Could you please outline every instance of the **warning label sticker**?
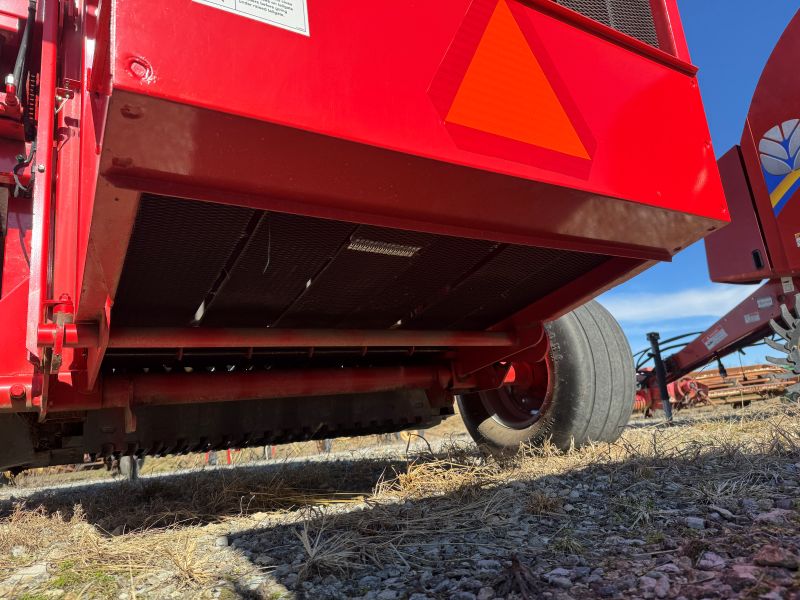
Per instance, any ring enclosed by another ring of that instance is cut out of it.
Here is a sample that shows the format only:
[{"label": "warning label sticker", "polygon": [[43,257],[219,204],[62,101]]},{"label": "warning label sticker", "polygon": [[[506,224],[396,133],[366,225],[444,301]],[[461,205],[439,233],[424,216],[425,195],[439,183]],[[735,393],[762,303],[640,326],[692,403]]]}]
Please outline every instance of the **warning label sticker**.
[{"label": "warning label sticker", "polygon": [[744,322],[747,324],[755,323],[760,321],[760,314],[757,312],[752,312],[754,313],[749,313],[744,315]]},{"label": "warning label sticker", "polygon": [[193,0],[196,2],[259,21],[281,28],[309,36],[309,28],[307,6],[307,0]]},{"label": "warning label sticker", "polygon": [[708,350],[711,350],[727,337],[727,333],[723,327],[718,327],[708,334],[703,341],[704,344]]},{"label": "warning label sticker", "polygon": [[763,297],[757,299],[757,305],[759,309],[767,308],[772,306],[773,305],[773,301],[772,297]]}]

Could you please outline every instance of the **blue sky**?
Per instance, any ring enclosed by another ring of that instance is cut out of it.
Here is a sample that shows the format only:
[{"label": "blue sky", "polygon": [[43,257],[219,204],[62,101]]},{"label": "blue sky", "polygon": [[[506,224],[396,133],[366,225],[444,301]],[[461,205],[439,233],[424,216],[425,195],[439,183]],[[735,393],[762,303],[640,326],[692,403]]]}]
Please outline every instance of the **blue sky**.
[{"label": "blue sky", "polygon": [[[699,80],[716,154],[720,156],[739,141],[751,98],[764,65],[782,32],[800,6],[800,0],[678,0],[693,62],[700,69]],[[715,284],[709,281],[703,242],[698,242],[677,255],[671,263],[659,264],[636,278],[602,296],[600,300],[620,321],[635,352],[648,345],[645,336],[648,331],[659,331],[663,338],[705,329],[752,292],[755,287]],[[764,350],[762,346],[747,350],[742,359],[745,364],[763,361]],[[732,366],[738,365],[738,359],[733,356],[726,362]]]}]

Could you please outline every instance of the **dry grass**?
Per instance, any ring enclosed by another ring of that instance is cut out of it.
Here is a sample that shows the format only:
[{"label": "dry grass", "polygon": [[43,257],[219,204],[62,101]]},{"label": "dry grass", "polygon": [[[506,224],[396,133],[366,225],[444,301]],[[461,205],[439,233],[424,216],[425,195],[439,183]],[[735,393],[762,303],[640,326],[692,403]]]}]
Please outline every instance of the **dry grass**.
[{"label": "dry grass", "polygon": [[[424,567],[423,561],[404,555],[403,548],[423,546],[433,530],[440,536],[491,529],[495,535],[504,527],[508,503],[522,502],[528,512],[542,516],[563,516],[564,499],[539,488],[543,482],[568,477],[590,480],[597,475],[617,483],[616,497],[608,501],[617,515],[632,528],[647,528],[662,512],[652,498],[636,490],[642,481],[656,489],[670,482],[680,481],[683,488],[707,505],[725,505],[731,499],[760,497],[771,489],[779,463],[800,458],[800,413],[796,406],[773,403],[734,412],[688,414],[674,428],[647,424],[629,429],[616,444],[593,444],[580,450],[563,453],[548,445],[542,448],[522,448],[516,457],[503,463],[484,460],[468,447],[450,446],[443,457],[410,461],[401,471],[377,484],[369,511],[325,514],[325,533],[337,541],[337,552],[346,552],[337,536],[344,532],[356,532],[350,550],[359,552],[363,563],[383,566],[402,561]],[[565,554],[581,554],[584,546],[565,528],[554,537],[549,548]],[[435,502],[412,502],[435,497]],[[521,500],[517,490],[524,489]]]},{"label": "dry grass", "polygon": [[[182,475],[30,497],[27,505],[0,505],[0,556],[7,558],[15,547],[24,547],[24,554],[10,563],[0,559],[0,581],[23,565],[45,561],[54,578],[73,592],[83,587],[101,597],[107,590],[133,590],[156,572],[177,589],[198,590],[229,573],[213,560],[212,538],[223,527],[233,530],[254,526],[247,517],[255,514],[266,531],[289,527],[304,556],[300,577],[328,572],[340,576],[365,565],[407,564],[413,567],[430,567],[431,561],[420,550],[444,537],[486,533],[484,546],[506,555],[518,552],[518,543],[502,534],[516,526],[507,508],[517,504],[530,516],[563,519],[565,499],[552,491],[553,483],[568,477],[570,482],[605,480],[616,490],[609,509],[619,518],[635,527],[647,528],[668,513],[641,492],[641,485],[657,488],[679,480],[688,498],[707,506],[724,506],[741,497],[758,497],[770,490],[782,465],[800,458],[800,414],[796,406],[770,402],[737,411],[688,413],[674,427],[661,427],[638,419],[616,444],[599,443],[564,453],[547,444],[541,448],[522,448],[515,458],[502,462],[483,459],[470,444],[446,444],[440,452],[397,460],[366,460],[336,463],[310,463],[303,468],[241,469]],[[567,524],[557,530],[547,546],[554,553],[580,554],[587,550],[587,541],[575,538]]]},{"label": "dry grass", "polygon": [[196,533],[188,529],[153,531],[146,530],[111,538],[88,523],[80,507],[76,507],[68,520],[59,513],[47,514],[43,507],[29,509],[18,503],[9,516],[0,521],[0,556],[14,556],[11,551],[16,551],[16,561],[0,561],[0,581],[25,566],[44,561],[53,575],[52,587],[74,592],[78,597],[93,597],[109,595],[120,586],[136,587],[141,577],[151,578],[155,575],[163,575],[185,589],[196,589],[209,583],[213,569],[207,553],[200,550]]}]

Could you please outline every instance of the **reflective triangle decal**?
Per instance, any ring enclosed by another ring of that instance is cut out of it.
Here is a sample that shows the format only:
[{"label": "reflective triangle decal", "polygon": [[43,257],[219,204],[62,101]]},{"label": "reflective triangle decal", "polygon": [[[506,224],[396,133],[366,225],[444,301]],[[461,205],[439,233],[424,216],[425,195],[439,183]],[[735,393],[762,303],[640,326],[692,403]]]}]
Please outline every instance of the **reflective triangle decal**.
[{"label": "reflective triangle decal", "polygon": [[590,159],[590,155],[513,15],[506,0],[499,0],[478,45],[445,118],[447,122],[544,148],[582,159]]}]

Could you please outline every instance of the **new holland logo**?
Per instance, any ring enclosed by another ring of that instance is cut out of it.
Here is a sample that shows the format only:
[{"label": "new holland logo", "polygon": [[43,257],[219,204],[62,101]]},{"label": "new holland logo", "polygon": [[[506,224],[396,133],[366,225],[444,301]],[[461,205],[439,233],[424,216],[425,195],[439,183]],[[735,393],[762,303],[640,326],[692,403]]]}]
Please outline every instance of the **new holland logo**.
[{"label": "new holland logo", "polygon": [[474,0],[429,90],[430,96],[451,136],[458,145],[465,149],[581,176],[588,175],[595,146],[594,139],[560,78],[556,64],[548,55],[525,11],[530,9],[521,3],[504,0]]},{"label": "new holland logo", "polygon": [[774,212],[778,215],[789,200],[800,187],[800,119],[792,119],[774,127],[765,133],[759,144],[760,159]]}]

